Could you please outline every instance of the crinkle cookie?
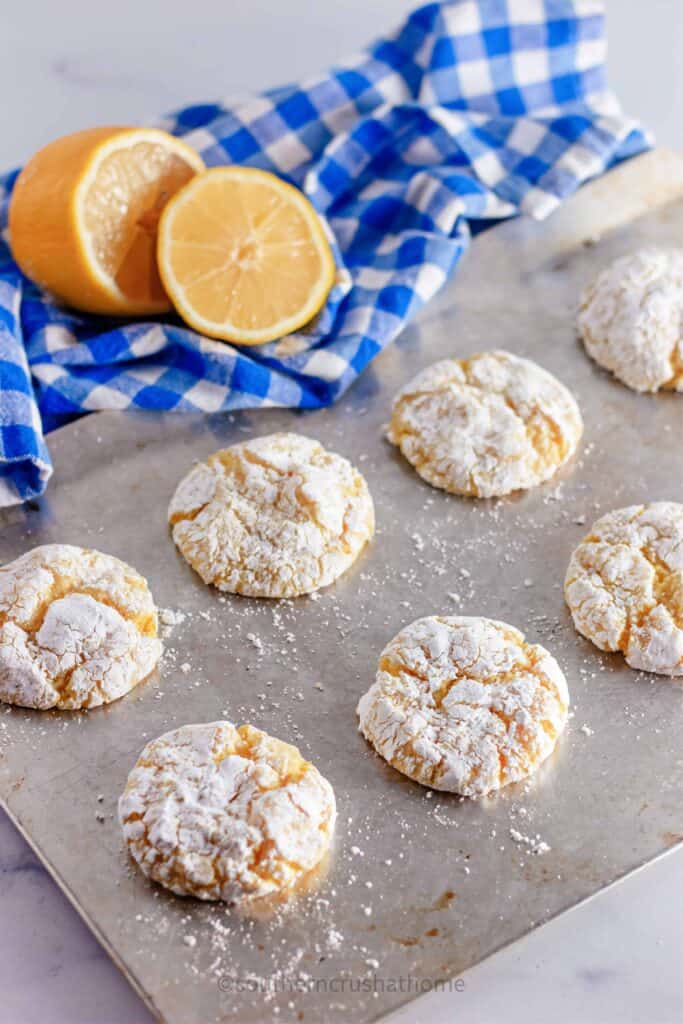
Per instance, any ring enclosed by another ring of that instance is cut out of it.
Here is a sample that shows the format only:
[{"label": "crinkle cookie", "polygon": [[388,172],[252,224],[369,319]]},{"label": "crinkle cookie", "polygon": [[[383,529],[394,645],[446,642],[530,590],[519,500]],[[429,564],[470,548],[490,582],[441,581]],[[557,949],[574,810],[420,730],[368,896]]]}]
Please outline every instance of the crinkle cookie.
[{"label": "crinkle cookie", "polygon": [[146,745],[130,775],[119,803],[119,817],[129,852],[147,876],[179,895],[246,905],[255,898],[291,895],[321,861],[330,847],[336,814],[333,789],[312,764],[304,760],[296,748],[248,725],[237,727],[225,720],[207,724],[187,725],[159,737]]},{"label": "crinkle cookie", "polygon": [[647,505],[637,505],[613,511],[599,519],[572,555],[565,579],[565,596],[577,630],[602,650],[623,653],[628,664],[633,668],[670,676],[683,675],[683,505],[671,502],[658,502]]},{"label": "crinkle cookie", "polygon": [[681,329],[681,318],[683,314],[683,250],[647,248],[618,259],[601,273],[583,292],[578,319],[578,330],[587,351],[592,358],[631,388],[640,392],[655,392],[660,389],[683,391],[683,333]]},{"label": "crinkle cookie", "polygon": [[566,723],[569,699],[565,678],[555,659],[542,646],[529,644],[515,627],[482,617],[423,617],[400,631],[382,652],[375,682],[357,705],[361,732],[388,763],[407,776],[431,788],[477,797],[530,776],[552,751]]},{"label": "crinkle cookie", "polygon": [[130,691],[154,669],[163,649],[157,634],[157,611],[145,580],[133,569],[116,558],[99,552],[69,545],[51,544],[35,548],[0,569],[0,699],[8,703],[39,709],[88,709],[113,701]]},{"label": "crinkle cookie", "polygon": [[416,376],[395,398],[387,435],[426,482],[448,492],[475,497],[492,497],[535,486],[549,479],[575,452],[583,431],[582,418],[573,396],[555,377],[531,361],[497,349],[462,359],[446,359],[433,364]]},{"label": "crinkle cookie", "polygon": [[325,450],[317,441],[292,433],[277,433],[238,444],[217,452],[195,466],[179,485],[169,506],[169,520],[176,545],[201,578],[219,589],[252,597],[285,598],[310,593],[333,582],[350,567],[374,532],[374,507],[365,479],[345,458]]}]

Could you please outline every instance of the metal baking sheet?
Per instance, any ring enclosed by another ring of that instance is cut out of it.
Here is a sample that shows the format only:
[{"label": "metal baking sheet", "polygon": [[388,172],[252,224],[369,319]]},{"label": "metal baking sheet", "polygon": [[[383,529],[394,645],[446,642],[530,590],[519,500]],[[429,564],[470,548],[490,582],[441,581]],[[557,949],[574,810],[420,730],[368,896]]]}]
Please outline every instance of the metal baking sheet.
[{"label": "metal baking sheet", "polygon": [[[336,408],[308,415],[271,410],[206,418],[109,414],[87,418],[52,436],[55,478],[45,499],[0,514],[0,558],[4,563],[39,542],[58,541],[97,547],[127,560],[147,576],[159,606],[183,613],[168,636],[161,670],[126,698],[89,714],[38,713],[12,708],[0,710],[0,789],[3,805],[148,1005],[167,1024],[205,1024],[216,1021],[369,1021],[464,969],[683,840],[683,683],[634,673],[619,656],[604,656],[574,632],[562,599],[562,580],[571,550],[594,518],[613,507],[653,499],[683,500],[683,396],[637,396],[588,360],[573,334],[573,311],[580,286],[608,260],[646,241],[678,242],[683,234],[683,200],[663,202],[683,193],[680,163],[663,153],[625,167],[578,195],[549,223],[511,222],[477,239],[454,282],[367,372]],[[288,912],[250,923],[222,907],[172,897],[147,882],[125,857],[114,806],[137,754],[147,740],[177,725],[221,718],[248,721],[299,745],[333,783],[340,808],[336,844],[327,878]],[[396,773],[373,754],[356,729],[355,702],[372,680],[379,651],[401,626],[419,616],[436,612],[484,615],[509,621],[552,650],[567,673],[575,713],[554,755],[534,780],[477,803],[427,791]],[[379,532],[352,571],[317,597],[277,603],[222,596],[202,584],[176,553],[165,525],[166,504],[178,480],[194,460],[242,438],[278,429],[298,429],[349,457],[365,473],[376,502]],[[445,495],[424,485],[380,435],[394,391],[421,367],[444,355],[462,355],[495,345],[532,357],[558,375],[577,394],[587,426],[581,455],[548,485],[501,501],[474,502]],[[551,847],[539,855],[519,835]]]}]

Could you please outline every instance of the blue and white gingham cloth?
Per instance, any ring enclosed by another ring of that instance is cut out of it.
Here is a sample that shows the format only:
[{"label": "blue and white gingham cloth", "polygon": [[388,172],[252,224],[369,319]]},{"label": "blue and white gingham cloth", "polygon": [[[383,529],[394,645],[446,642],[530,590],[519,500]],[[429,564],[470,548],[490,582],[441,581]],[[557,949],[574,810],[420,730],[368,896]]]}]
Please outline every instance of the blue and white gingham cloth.
[{"label": "blue and white gingham cloth", "polygon": [[0,505],[21,501],[43,493],[52,469],[43,433],[91,410],[136,408],[212,412],[258,406],[321,407],[335,401],[451,274],[468,243],[471,226],[521,213],[543,218],[583,182],[649,145],[637,123],[624,117],[606,84],[604,16],[597,0],[456,0],[421,7],[393,34],[317,78],[246,99],[187,107],[161,124],[199,150],[208,165],[239,163],[271,170],[303,188],[330,228],[338,270],[337,280],[324,309],[312,327],[281,341],[242,350],[199,336],[172,317],[133,323],[79,315],[61,308],[20,275],[7,246],[7,208],[16,171],[0,180],[0,369]]}]

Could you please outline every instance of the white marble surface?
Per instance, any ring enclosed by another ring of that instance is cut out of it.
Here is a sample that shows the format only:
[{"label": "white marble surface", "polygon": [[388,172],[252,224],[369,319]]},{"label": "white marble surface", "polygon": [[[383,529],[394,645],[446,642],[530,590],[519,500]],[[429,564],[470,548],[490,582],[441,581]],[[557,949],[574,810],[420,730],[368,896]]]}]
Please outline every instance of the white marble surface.
[{"label": "white marble surface", "polygon": [[[3,97],[0,167],[18,164],[38,146],[57,134],[95,123],[141,121],[179,104],[272,85],[318,70],[340,54],[358,47],[414,6],[405,0],[222,0],[119,0],[114,4],[81,0],[37,0],[0,4],[0,93]],[[509,1024],[678,1024],[683,1018],[683,980],[679,961],[683,942],[683,851],[679,850],[465,974],[465,992],[428,997],[392,1018],[395,1024],[490,1024],[504,1020]],[[7,819],[0,815],[0,1021],[10,1024],[146,1024],[152,1019]],[[641,116],[665,144],[681,147],[683,4],[678,0],[609,0],[612,80],[629,112]]]}]

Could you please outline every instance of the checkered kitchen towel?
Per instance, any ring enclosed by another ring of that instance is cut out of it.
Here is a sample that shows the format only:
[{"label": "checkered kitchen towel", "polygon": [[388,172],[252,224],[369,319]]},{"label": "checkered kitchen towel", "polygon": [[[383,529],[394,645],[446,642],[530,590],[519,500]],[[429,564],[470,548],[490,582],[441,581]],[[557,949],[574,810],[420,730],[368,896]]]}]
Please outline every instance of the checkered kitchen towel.
[{"label": "checkered kitchen towel", "polygon": [[[335,401],[451,274],[468,242],[470,221],[486,222],[523,212],[542,219],[583,182],[649,145],[643,131],[622,115],[606,84],[604,18],[597,0],[455,0],[421,7],[395,33],[317,78],[256,97],[184,108],[162,124],[199,150],[208,165],[238,163],[270,169],[302,187],[332,229],[339,274],[326,306],[312,328],[281,341],[241,350],[201,337],[173,318],[135,323],[80,316],[57,306],[19,273],[7,247],[0,242],[0,505],[42,494],[52,470],[43,433],[91,410],[133,408],[212,412],[258,406],[320,407]],[[6,228],[8,202],[15,173],[0,180],[0,228]]]}]

